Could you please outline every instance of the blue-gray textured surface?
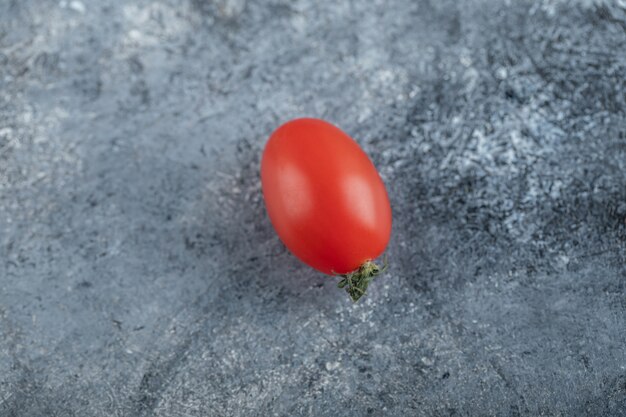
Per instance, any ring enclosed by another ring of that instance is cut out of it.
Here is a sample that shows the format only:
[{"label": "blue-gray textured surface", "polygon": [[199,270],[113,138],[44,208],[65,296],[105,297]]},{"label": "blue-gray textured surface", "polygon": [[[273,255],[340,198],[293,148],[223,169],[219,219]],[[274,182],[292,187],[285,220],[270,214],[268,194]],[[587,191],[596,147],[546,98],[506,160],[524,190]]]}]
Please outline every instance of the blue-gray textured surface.
[{"label": "blue-gray textured surface", "polygon": [[[174,0],[145,1],[99,0],[64,1],[0,0],[0,416],[199,416],[626,415],[626,4],[621,0],[464,1]],[[388,186],[394,212],[394,231],[388,252],[392,267],[356,306],[327,278],[296,261],[272,232],[261,201],[258,174],[259,154],[267,137],[281,122],[303,115],[327,118],[355,137],[374,160]]]}]

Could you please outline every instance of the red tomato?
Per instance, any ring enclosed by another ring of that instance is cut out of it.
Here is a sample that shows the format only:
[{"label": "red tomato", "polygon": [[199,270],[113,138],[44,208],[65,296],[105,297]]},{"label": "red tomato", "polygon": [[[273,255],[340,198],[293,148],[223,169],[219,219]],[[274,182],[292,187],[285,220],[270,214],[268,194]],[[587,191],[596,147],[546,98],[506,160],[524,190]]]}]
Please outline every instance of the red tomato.
[{"label": "red tomato", "polygon": [[269,217],[278,235],[291,252],[308,265],[327,274],[347,274],[355,271],[381,254],[385,249],[390,238],[392,219],[391,210],[386,189],[374,165],[355,141],[338,128],[322,120],[309,118],[291,120],[279,127],[271,136],[265,147],[261,164],[262,189]]}]

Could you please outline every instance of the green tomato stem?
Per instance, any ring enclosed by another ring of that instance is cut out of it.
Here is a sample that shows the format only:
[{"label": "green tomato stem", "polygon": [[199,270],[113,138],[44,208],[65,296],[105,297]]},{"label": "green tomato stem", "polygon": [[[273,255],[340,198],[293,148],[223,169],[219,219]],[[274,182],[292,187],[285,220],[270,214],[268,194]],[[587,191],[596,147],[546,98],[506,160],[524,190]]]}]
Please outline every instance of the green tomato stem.
[{"label": "green tomato stem", "polygon": [[343,279],[338,284],[338,288],[344,288],[354,302],[356,302],[365,294],[369,284],[375,277],[386,270],[387,266],[387,260],[385,257],[383,268],[379,267],[377,264],[370,260],[366,261],[355,271],[345,274],[340,275]]}]

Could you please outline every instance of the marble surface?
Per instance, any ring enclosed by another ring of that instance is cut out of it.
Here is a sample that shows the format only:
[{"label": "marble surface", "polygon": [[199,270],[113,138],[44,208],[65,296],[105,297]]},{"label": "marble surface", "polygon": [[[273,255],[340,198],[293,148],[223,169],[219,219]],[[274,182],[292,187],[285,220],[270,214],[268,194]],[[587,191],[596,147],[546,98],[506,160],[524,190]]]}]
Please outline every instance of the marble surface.
[{"label": "marble surface", "polygon": [[[623,0],[455,1],[206,0],[68,1],[0,0],[0,416],[321,416],[626,415],[626,5]],[[388,273],[373,283],[367,297],[355,305],[336,286],[336,281],[301,264],[284,249],[269,224],[260,194],[258,158],[269,133],[282,122],[301,115],[329,119],[354,137],[373,159],[389,189],[394,216]]]}]

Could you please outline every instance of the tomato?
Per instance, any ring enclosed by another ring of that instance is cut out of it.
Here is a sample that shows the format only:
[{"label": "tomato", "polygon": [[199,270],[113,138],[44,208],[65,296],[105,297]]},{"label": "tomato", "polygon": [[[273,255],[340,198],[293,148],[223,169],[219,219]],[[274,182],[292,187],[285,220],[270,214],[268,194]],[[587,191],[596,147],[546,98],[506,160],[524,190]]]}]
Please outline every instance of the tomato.
[{"label": "tomato", "polygon": [[391,234],[392,216],[386,188],[372,162],[355,141],[338,128],[323,120],[308,118],[291,120],[282,125],[271,135],[264,149],[261,164],[261,175],[263,195],[271,222],[280,238],[290,251],[301,260],[312,267],[326,274],[343,274],[345,279],[341,284],[355,287],[352,278],[369,279],[361,285],[363,292],[372,276],[380,270],[371,261],[380,256],[387,246]]}]

